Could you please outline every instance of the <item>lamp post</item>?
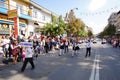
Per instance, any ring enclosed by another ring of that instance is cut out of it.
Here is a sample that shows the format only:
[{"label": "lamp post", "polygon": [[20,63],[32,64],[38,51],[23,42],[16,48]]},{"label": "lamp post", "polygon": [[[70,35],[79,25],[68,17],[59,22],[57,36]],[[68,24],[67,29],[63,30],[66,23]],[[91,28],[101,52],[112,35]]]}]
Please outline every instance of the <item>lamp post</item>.
[{"label": "lamp post", "polygon": [[65,20],[67,24],[69,21],[69,19],[72,13],[73,16],[74,14],[73,10],[78,10],[78,8],[74,8],[70,10],[69,13],[66,13]]},{"label": "lamp post", "polygon": [[70,24],[73,20],[74,19],[76,18],[74,14],[74,10],[78,10],[78,8],[75,8],[71,9],[67,17],[69,19],[67,20]]},{"label": "lamp post", "polygon": [[78,10],[78,8],[74,8],[69,11]]}]

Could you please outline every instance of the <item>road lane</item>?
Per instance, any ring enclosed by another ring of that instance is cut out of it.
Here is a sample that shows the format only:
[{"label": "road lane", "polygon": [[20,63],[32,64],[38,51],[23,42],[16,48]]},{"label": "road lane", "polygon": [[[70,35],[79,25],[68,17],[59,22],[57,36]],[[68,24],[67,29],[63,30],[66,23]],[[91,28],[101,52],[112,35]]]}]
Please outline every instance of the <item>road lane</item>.
[{"label": "road lane", "polygon": [[[92,52],[91,56],[87,58],[85,58],[86,49],[85,48],[85,44],[82,44],[80,49],[79,54],[78,56],[71,57],[71,55],[72,51],[70,50],[67,54],[60,56],[59,57],[57,53],[52,54],[40,55],[39,58],[34,60],[35,62],[36,67],[35,70],[30,70],[30,67],[29,63],[24,73],[20,73],[18,72],[20,69],[22,65],[22,63],[19,63],[15,65],[9,65],[3,68],[5,69],[1,70],[0,68],[0,80],[119,80],[120,78],[119,73],[120,75],[120,60],[119,49],[115,49],[113,48],[109,45],[108,44],[102,45],[99,43],[93,45]],[[93,75],[92,78],[91,77],[90,79],[91,75]]]},{"label": "road lane", "polygon": [[100,45],[99,52],[100,56],[100,60],[99,64],[100,64],[99,66],[100,70],[99,68],[100,72],[99,70],[100,74],[99,72],[100,76],[100,80],[120,80],[120,75],[119,77],[120,71],[120,50],[112,47],[110,44],[103,44],[105,45]]}]

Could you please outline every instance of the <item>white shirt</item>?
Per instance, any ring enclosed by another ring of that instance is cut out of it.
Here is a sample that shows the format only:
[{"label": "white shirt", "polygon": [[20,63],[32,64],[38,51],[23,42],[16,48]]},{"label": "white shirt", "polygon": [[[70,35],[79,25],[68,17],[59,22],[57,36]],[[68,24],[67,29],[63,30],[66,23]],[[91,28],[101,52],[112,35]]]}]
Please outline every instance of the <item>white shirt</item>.
[{"label": "white shirt", "polygon": [[5,45],[6,43],[5,48],[7,48],[8,50],[9,44],[7,44],[11,42],[10,41],[9,39],[5,39]]},{"label": "white shirt", "polygon": [[86,48],[90,48],[92,45],[91,41],[90,43],[89,41],[86,45]]},{"label": "white shirt", "polygon": [[66,40],[65,45],[68,46],[68,41],[67,42]]},{"label": "white shirt", "polygon": [[33,57],[34,52],[33,51],[30,47],[29,47],[25,49],[25,56],[26,58],[30,58]]},{"label": "white shirt", "polygon": [[63,42],[59,44],[62,46],[65,44]]},{"label": "white shirt", "polygon": [[1,42],[3,46],[6,42],[4,41],[7,39],[2,39]]}]

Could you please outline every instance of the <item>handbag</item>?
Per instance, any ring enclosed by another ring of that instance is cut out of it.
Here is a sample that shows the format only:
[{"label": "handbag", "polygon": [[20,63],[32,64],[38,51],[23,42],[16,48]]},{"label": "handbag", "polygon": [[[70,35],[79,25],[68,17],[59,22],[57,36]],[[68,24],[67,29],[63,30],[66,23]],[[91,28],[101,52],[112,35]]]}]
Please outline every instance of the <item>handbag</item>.
[{"label": "handbag", "polygon": [[22,58],[25,58],[25,54],[22,54]]}]

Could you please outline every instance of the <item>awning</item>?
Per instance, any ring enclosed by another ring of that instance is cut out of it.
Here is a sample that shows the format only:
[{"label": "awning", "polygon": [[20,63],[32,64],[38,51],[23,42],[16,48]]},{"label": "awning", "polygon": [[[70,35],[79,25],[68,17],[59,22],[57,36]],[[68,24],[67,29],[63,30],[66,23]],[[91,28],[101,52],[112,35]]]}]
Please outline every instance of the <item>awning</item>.
[{"label": "awning", "polygon": [[[0,23],[7,24],[15,25],[14,24],[14,22],[7,21],[1,20],[0,19]],[[19,23],[19,26],[25,27],[25,23]]]}]

